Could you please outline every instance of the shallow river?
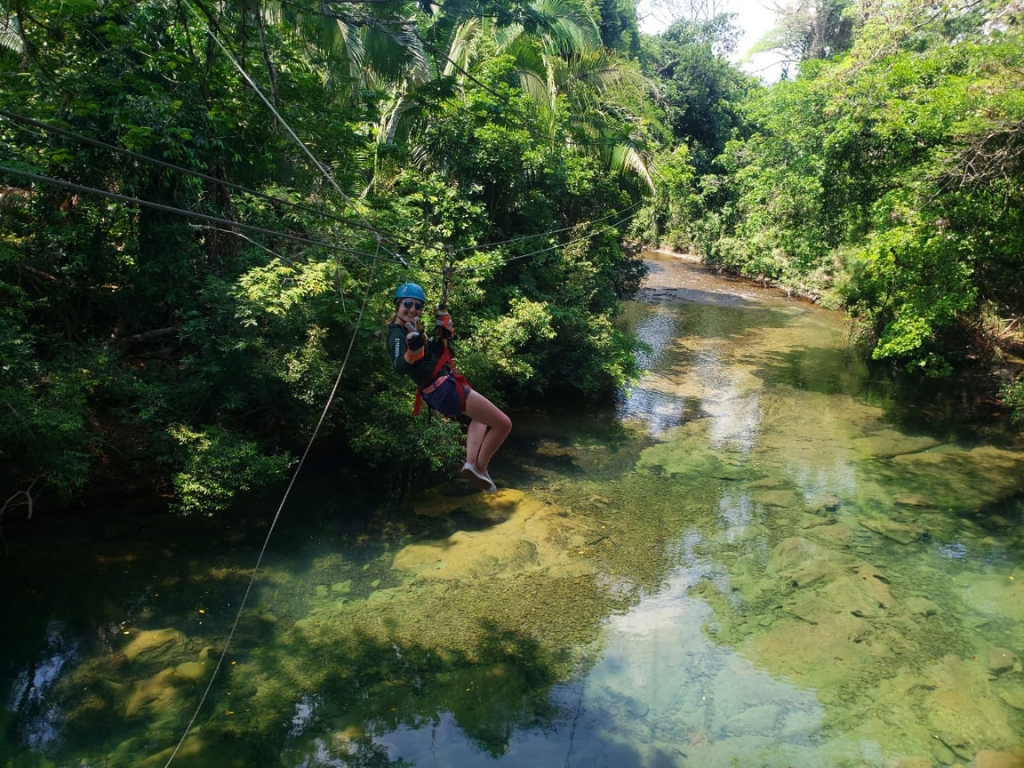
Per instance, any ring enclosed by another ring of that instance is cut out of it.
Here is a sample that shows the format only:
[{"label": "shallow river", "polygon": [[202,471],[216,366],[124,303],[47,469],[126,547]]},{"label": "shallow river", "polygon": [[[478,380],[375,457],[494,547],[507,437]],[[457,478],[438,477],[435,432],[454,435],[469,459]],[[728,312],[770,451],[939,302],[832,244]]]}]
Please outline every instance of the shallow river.
[{"label": "shallow river", "polygon": [[514,414],[515,434],[492,467],[500,492],[490,497],[455,482],[397,500],[359,496],[358,481],[314,464],[300,481],[273,532],[243,611],[238,612],[281,495],[250,500],[244,513],[186,521],[93,509],[56,523],[44,517],[5,532],[0,737],[1,766],[208,767],[263,766],[615,768],[848,766],[1017,768],[1024,764],[1024,528],[1020,494],[1024,454],[1014,436],[956,419],[957,407],[899,401],[858,361],[842,317],[747,285],[720,280],[681,260],[649,254],[651,275],[624,318],[651,348],[642,361],[649,372],[605,412]]}]

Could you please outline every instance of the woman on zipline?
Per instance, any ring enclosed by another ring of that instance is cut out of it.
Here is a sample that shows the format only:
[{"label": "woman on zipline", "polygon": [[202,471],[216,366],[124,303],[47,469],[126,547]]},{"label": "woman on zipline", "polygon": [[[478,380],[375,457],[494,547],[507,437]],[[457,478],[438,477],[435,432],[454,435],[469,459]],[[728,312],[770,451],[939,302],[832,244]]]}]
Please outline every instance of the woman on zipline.
[{"label": "woman on zipline", "polygon": [[464,377],[453,369],[448,341],[454,335],[450,314],[441,307],[436,311],[435,336],[431,340],[425,337],[421,317],[426,301],[425,293],[419,285],[406,282],[397,288],[394,295],[395,312],[390,321],[387,344],[396,372],[409,376],[417,386],[416,414],[422,397],[432,409],[450,418],[463,414],[471,420],[467,430],[466,459],[461,474],[473,485],[488,493],[496,493],[496,487],[488,472],[490,460],[511,432],[511,422],[508,416],[484,396],[472,389]]}]

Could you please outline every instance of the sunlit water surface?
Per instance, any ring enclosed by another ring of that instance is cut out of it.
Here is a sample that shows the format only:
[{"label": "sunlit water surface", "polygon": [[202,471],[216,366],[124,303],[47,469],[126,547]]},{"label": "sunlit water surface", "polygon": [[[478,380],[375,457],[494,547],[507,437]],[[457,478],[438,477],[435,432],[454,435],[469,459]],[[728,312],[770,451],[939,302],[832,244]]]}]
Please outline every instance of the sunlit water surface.
[{"label": "sunlit water surface", "polygon": [[280,497],[274,492],[225,517],[183,521],[90,509],[58,524],[39,520],[11,531],[3,592],[3,766],[473,766],[612,768],[690,766],[972,766],[994,768],[1024,765],[1024,532],[1019,495],[1024,459],[1014,438],[890,399],[887,384],[872,380],[852,347],[842,317],[739,283],[723,281],[686,262],[650,254],[651,276],[624,319],[650,347],[642,362],[649,372],[608,412],[516,414],[515,434],[493,467],[500,493],[483,497],[457,481],[395,501],[358,496],[358,480],[312,465],[279,521],[227,653],[216,668]]}]

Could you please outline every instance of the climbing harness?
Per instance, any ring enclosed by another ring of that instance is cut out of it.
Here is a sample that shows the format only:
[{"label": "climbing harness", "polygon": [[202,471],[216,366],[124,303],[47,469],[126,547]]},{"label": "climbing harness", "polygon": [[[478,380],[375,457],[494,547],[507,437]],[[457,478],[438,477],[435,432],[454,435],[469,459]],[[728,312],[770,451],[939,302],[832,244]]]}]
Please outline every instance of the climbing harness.
[{"label": "climbing harness", "polygon": [[[413,411],[413,415],[419,415],[425,395],[429,395],[445,384],[450,379],[454,379],[458,398],[460,414],[465,411],[467,394],[466,390],[472,388],[465,376],[458,372],[454,364],[450,343],[450,331],[442,326],[438,326],[436,332],[443,341],[443,350],[439,359],[432,372],[427,385],[417,387]],[[446,310],[452,280],[455,271],[453,266],[454,256],[450,246],[445,246],[446,262],[442,269],[442,294],[438,309],[440,311]],[[428,404],[428,419],[434,409]]]},{"label": "climbing harness", "polygon": [[[429,395],[447,383],[448,379],[454,379],[458,396],[460,414],[465,411],[466,401],[466,388],[473,389],[465,377],[455,369],[450,348],[446,343],[438,362],[431,374],[430,383],[424,387],[417,387],[413,411],[413,415],[419,415],[425,395]],[[434,410],[428,402],[428,407],[430,411]]]}]

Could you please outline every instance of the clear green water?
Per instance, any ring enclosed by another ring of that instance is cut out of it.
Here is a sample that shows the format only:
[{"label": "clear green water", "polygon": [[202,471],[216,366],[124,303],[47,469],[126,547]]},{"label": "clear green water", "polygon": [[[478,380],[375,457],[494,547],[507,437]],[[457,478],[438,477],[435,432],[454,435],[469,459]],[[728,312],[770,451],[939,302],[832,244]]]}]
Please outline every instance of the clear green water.
[{"label": "clear green water", "polygon": [[[285,510],[215,683],[171,766],[459,766],[600,767],[835,766],[1007,768],[1024,764],[1024,527],[1019,496],[1024,458],[1015,437],[988,430],[969,409],[919,393],[918,402],[900,403],[858,363],[841,317],[723,280],[679,261],[651,255],[652,277],[625,319],[652,347],[644,361],[650,372],[606,412],[515,414],[515,434],[492,469],[501,491],[490,498],[455,482],[399,500],[356,494],[360,480],[311,465]],[[58,524],[41,519],[5,532],[12,552],[4,560],[1,766],[164,766],[186,729],[215,666],[280,497],[270,493],[224,518],[180,521],[93,509]]]}]

